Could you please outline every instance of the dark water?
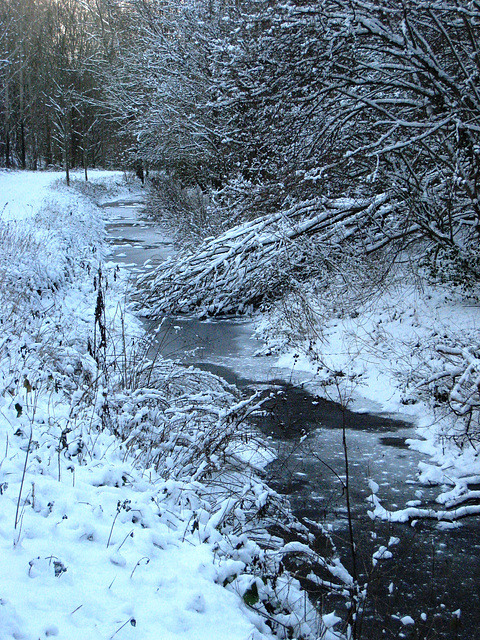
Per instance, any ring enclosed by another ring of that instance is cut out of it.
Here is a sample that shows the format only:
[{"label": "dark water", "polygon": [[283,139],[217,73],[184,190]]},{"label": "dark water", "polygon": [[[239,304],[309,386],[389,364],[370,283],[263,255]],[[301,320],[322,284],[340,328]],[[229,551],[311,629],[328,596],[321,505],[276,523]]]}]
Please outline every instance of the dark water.
[{"label": "dark water", "polygon": [[[404,508],[409,501],[421,500],[423,506],[433,504],[439,489],[419,485],[417,478],[418,463],[426,457],[409,449],[406,440],[415,436],[414,428],[407,423],[384,416],[354,413],[314,395],[298,382],[302,379],[294,372],[274,369],[270,358],[255,355],[260,346],[252,336],[251,322],[241,319],[225,319],[200,322],[197,318],[163,318],[160,329],[157,322],[149,324],[155,330],[157,347],[163,355],[216,373],[245,391],[262,388],[269,398],[264,407],[265,411],[253,420],[277,452],[277,459],[266,468],[268,483],[276,490],[289,496],[295,514],[305,522],[319,522],[329,530],[345,565],[352,571],[353,563],[348,534],[348,516],[345,497],[345,458],[342,439],[344,425],[347,438],[353,525],[356,547],[356,564],[361,580],[369,583],[367,607],[364,617],[361,637],[370,640],[385,638],[433,639],[442,638],[480,639],[480,528],[475,520],[465,521],[453,528],[441,529],[431,522],[419,521],[414,526],[373,521],[368,516],[369,478],[379,484],[378,496],[388,509]],[[133,273],[144,270],[143,264],[157,264],[174,254],[173,242],[132,203],[117,203],[112,210],[115,219],[109,227],[112,244],[112,260],[129,266]],[[372,555],[380,545],[386,545],[393,536],[400,541],[389,548],[393,556],[373,566]],[[330,602],[320,593],[312,594],[324,600],[327,611],[335,604],[342,616],[342,602]],[[414,624],[405,626],[400,619],[406,615],[412,616]],[[308,388],[315,387],[311,379]]]},{"label": "dark water", "polygon": [[[480,638],[478,627],[479,613],[474,603],[480,602],[480,539],[478,523],[470,521],[453,530],[440,530],[432,522],[418,521],[414,526],[373,521],[368,516],[369,477],[380,485],[378,495],[387,509],[403,508],[409,500],[422,500],[422,504],[431,504],[438,490],[419,485],[417,478],[417,464],[424,457],[405,448],[405,439],[412,436],[412,429],[403,423],[385,418],[347,412],[298,389],[286,386],[272,403],[271,414],[260,426],[265,433],[270,433],[279,444],[279,456],[269,467],[269,482],[274,489],[289,495],[293,509],[298,517],[319,521],[330,528],[332,536],[346,566],[352,571],[353,567],[348,531],[348,518],[345,496],[345,458],[342,443],[342,426],[345,418],[348,450],[353,526],[357,552],[356,564],[362,580],[369,583],[369,596],[362,637],[369,638],[401,637],[406,638]],[[381,545],[387,546],[391,537],[398,537],[399,543],[389,547],[393,558],[382,561],[374,569],[371,555]],[[415,620],[415,625],[405,626],[398,620],[407,614]],[[453,613],[461,608],[460,620]]]}]

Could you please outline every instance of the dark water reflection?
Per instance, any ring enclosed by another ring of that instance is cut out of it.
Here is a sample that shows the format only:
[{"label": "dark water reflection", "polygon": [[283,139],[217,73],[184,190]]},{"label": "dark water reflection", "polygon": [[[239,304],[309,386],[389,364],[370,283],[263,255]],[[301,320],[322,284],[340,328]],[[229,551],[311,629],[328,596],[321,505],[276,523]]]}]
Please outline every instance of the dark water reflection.
[{"label": "dark water reflection", "polygon": [[[197,319],[182,317],[149,322],[150,329],[156,333],[156,347],[163,355],[216,373],[245,391],[260,389],[269,397],[263,413],[251,419],[277,451],[277,459],[266,468],[268,482],[276,490],[289,495],[293,510],[300,519],[320,522],[329,529],[346,566],[352,568],[345,497],[345,461],[342,443],[342,430],[345,423],[348,447],[353,524],[357,550],[357,563],[362,579],[369,582],[368,606],[363,623],[362,639],[373,640],[387,638],[480,640],[480,528],[475,520],[461,522],[459,526],[442,529],[432,522],[418,521],[414,526],[373,521],[368,516],[369,478],[379,484],[378,496],[388,509],[404,508],[409,501],[421,501],[423,506],[432,504],[439,489],[421,486],[417,480],[418,463],[426,457],[409,449],[406,440],[416,434],[410,424],[384,416],[344,411],[341,406],[317,397],[298,384],[300,376],[273,368],[270,358],[255,356],[259,345],[252,337],[252,325],[243,319],[226,319],[201,322]],[[129,265],[133,272],[143,269],[144,262],[157,264],[174,254],[173,242],[131,202],[114,207],[115,221],[109,226],[112,245],[112,261]],[[392,536],[400,541],[391,547],[392,557],[373,567],[372,554],[381,545],[387,545]],[[403,625],[400,619],[408,613],[414,620],[414,625]]]},{"label": "dark water reflection", "polygon": [[[458,528],[441,530],[433,522],[419,521],[414,526],[373,521],[368,516],[369,478],[379,484],[378,495],[386,507],[392,509],[403,508],[409,500],[421,500],[423,505],[432,504],[439,489],[421,486],[417,479],[418,463],[424,456],[406,448],[405,439],[412,436],[412,429],[404,423],[376,416],[346,412],[346,421],[353,523],[357,552],[357,565],[363,580],[369,582],[369,596],[362,637],[372,639],[393,637],[412,638],[480,638],[478,626],[479,614],[474,602],[480,602],[480,532],[476,521],[464,522]],[[299,518],[319,521],[329,528],[346,566],[353,569],[348,534],[348,517],[345,498],[345,461],[342,443],[343,413],[337,405],[330,406],[309,394],[286,386],[272,403],[270,415],[257,421],[264,433],[272,435],[277,444],[279,456],[267,469],[269,484],[278,491],[289,495],[294,511]],[[387,546],[391,537],[398,537],[399,543],[389,548],[393,558],[382,561],[374,569],[371,556],[380,545]],[[407,614],[413,617],[415,624],[404,626],[399,619]],[[295,409],[300,396],[299,414]],[[453,613],[461,609],[460,619]],[[323,413],[331,409],[327,418]]]}]

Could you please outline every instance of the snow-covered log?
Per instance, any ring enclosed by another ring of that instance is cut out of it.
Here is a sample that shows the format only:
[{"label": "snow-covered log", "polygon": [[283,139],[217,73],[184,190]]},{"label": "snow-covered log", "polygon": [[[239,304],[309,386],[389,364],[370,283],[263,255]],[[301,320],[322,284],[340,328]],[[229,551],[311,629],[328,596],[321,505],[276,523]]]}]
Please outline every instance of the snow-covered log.
[{"label": "snow-covered log", "polygon": [[[460,506],[450,509],[443,509],[441,510],[432,508],[408,507],[393,511],[385,509],[376,495],[371,495],[369,500],[373,505],[373,510],[368,512],[371,519],[378,519],[390,522],[404,523],[422,519],[435,520],[439,522],[454,522],[467,517],[480,515],[480,504],[471,504]],[[476,496],[466,496],[465,501],[472,499],[476,499]]]},{"label": "snow-covered log", "polygon": [[[146,276],[141,283],[147,291],[146,313],[184,313],[193,312],[203,315],[243,313],[253,306],[275,299],[290,289],[293,283],[309,278],[314,272],[317,277],[326,277],[335,251],[342,252],[348,243],[356,242],[364,253],[376,250],[392,240],[381,224],[393,209],[385,194],[369,199],[335,199],[319,198],[295,205],[289,210],[280,212],[235,226],[217,237],[206,239],[198,250],[185,255],[181,253]],[[416,232],[413,228],[402,230],[402,234]]]}]

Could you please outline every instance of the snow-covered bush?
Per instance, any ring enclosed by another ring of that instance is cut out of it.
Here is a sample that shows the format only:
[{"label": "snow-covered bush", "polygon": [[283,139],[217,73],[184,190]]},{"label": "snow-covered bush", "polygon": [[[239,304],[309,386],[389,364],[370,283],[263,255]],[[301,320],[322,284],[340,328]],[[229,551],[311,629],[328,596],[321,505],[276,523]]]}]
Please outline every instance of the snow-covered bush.
[{"label": "snow-covered bush", "polygon": [[449,417],[449,427],[443,434],[443,438],[451,438],[461,447],[471,445],[476,449],[480,440],[480,348],[474,343],[469,343],[456,336],[445,336],[432,341],[430,356],[421,371],[414,378],[418,393],[429,398],[439,419]]},{"label": "snow-covered bush", "polygon": [[[329,639],[342,637],[331,628],[339,619],[319,614],[286,566],[293,554],[322,573],[321,588],[349,595],[351,580],[332,553],[326,559],[308,549],[312,535],[293,518],[287,502],[264,485],[259,469],[271,455],[245,425],[245,416],[257,406],[258,398],[244,399],[216,376],[154,357],[140,325],[125,302],[127,279],[117,269],[102,263],[104,229],[100,210],[78,193],[61,189],[39,212],[22,222],[3,226],[1,238],[5,252],[0,261],[5,278],[0,287],[2,311],[0,422],[0,531],[2,572],[11,575],[0,600],[0,617],[6,637],[35,638],[61,634],[129,638],[133,628],[139,628],[143,638],[158,638],[158,615],[169,628],[186,621],[194,637],[201,637],[212,624],[227,637]],[[296,535],[299,546],[283,545],[281,532]]]},{"label": "snow-covered bush", "polygon": [[370,219],[388,215],[390,208],[384,196],[370,200],[360,200],[319,198],[293,206],[290,210],[277,213],[238,225],[213,238],[207,238],[198,249],[179,256],[161,266],[142,280],[147,292],[147,311],[156,313],[171,312],[209,314],[242,313],[252,308],[280,298],[292,290],[297,283],[319,280],[320,286],[331,283],[333,277],[342,277],[338,264],[351,256],[355,259],[356,255],[349,245],[358,246],[362,256],[374,250],[378,262],[383,241],[382,234],[371,236],[366,228]]},{"label": "snow-covered bush", "polygon": [[183,246],[195,245],[200,239],[217,234],[223,223],[223,218],[213,204],[211,195],[202,190],[199,185],[191,186],[185,186],[177,179],[162,172],[158,172],[152,178],[149,183],[147,211],[173,234]]}]

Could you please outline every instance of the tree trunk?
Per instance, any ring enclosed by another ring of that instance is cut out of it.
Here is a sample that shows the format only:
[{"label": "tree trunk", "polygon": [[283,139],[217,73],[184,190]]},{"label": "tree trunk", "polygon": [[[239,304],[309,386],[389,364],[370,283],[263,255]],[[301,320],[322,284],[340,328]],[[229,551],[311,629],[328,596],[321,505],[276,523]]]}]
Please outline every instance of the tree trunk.
[{"label": "tree trunk", "polygon": [[21,167],[24,171],[26,168],[26,155],[25,132],[25,120],[24,113],[25,109],[24,104],[24,82],[23,51],[22,53],[20,63],[19,88],[20,112],[20,155]]},{"label": "tree trunk", "polygon": [[47,167],[53,164],[52,136],[51,131],[50,120],[47,114],[45,126],[45,162]]},{"label": "tree trunk", "polygon": [[10,159],[10,140],[8,126],[6,126],[5,129],[5,166],[8,170],[11,166]]},{"label": "tree trunk", "polygon": [[69,123],[65,121],[64,144],[65,170],[66,176],[66,180],[67,186],[70,186],[70,144],[69,127]]},{"label": "tree trunk", "polygon": [[7,76],[5,79],[5,135],[5,166],[8,170],[11,166],[10,159],[10,128],[9,124],[10,120],[10,105],[9,84],[9,80]]},{"label": "tree trunk", "polygon": [[21,148],[20,146],[21,160],[21,167],[24,171],[26,168],[26,155],[25,132],[25,127],[23,117],[22,118],[20,125],[20,142]]}]

